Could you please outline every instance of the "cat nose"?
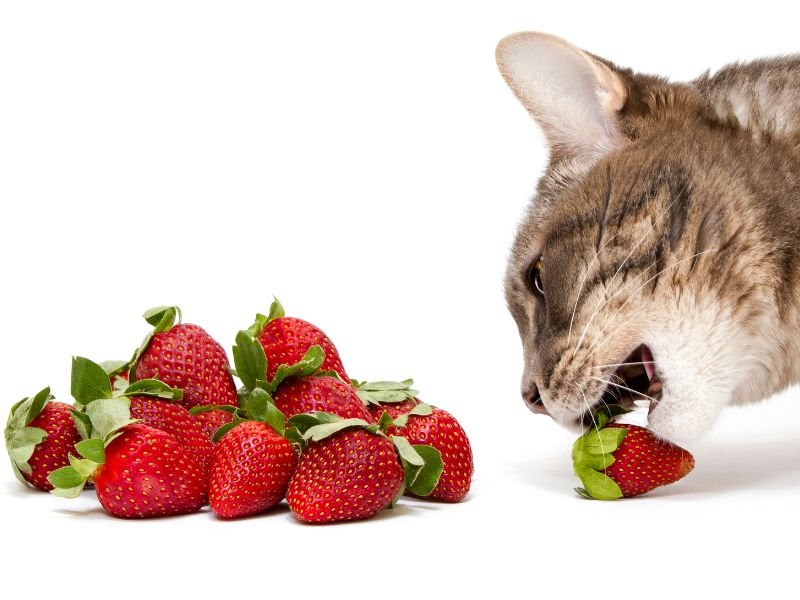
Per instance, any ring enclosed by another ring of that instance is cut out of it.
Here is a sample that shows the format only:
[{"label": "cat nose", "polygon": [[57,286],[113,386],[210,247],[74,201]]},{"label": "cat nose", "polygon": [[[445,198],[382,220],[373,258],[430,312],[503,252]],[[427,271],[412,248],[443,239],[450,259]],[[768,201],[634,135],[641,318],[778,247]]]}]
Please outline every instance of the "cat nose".
[{"label": "cat nose", "polygon": [[524,402],[531,411],[535,413],[549,415],[549,413],[544,405],[540,394],[538,388],[535,384],[532,384],[530,388],[522,392]]}]

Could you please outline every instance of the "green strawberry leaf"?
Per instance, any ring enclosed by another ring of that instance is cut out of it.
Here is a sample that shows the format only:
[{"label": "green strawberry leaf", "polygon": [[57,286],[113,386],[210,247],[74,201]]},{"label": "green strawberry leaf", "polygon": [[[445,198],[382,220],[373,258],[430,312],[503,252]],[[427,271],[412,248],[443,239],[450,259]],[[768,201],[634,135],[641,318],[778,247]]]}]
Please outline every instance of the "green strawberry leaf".
[{"label": "green strawberry leaf", "polygon": [[63,467],[54,471],[48,476],[48,480],[53,486],[63,488],[73,488],[81,484],[86,479],[81,475],[72,467]]},{"label": "green strawberry leaf", "polygon": [[379,420],[378,421],[378,429],[385,432],[395,423],[387,411],[383,411]]},{"label": "green strawberry leaf", "polygon": [[266,409],[266,413],[263,419],[264,422],[271,427],[274,431],[280,435],[285,435],[286,429],[286,418],[282,411],[280,411],[274,403],[269,402]]},{"label": "green strawberry leaf", "polygon": [[246,414],[250,419],[264,422],[266,415],[268,405],[272,403],[272,397],[264,390],[260,388],[255,388],[246,399],[243,407]]},{"label": "green strawberry leaf", "polygon": [[612,465],[616,459],[612,453],[602,454],[593,454],[582,451],[573,457],[573,465],[576,470],[582,467],[602,471]]},{"label": "green strawberry leaf", "polygon": [[285,311],[277,298],[273,297],[273,301],[267,316],[257,312],[254,322],[246,331],[251,335],[257,338],[261,336],[266,326],[271,322],[279,318],[283,318],[285,315]]},{"label": "green strawberry leaf", "polygon": [[6,431],[6,442],[8,455],[22,473],[31,474],[32,470],[28,462],[36,448],[47,436],[46,430],[39,428],[26,426],[18,428],[11,432]]},{"label": "green strawberry leaf", "polygon": [[618,449],[623,439],[627,433],[627,430],[622,428],[605,428],[598,431],[593,431],[586,435],[584,440],[583,447],[585,452],[598,455],[602,454],[611,453]]},{"label": "green strawberry leaf", "polygon": [[387,507],[389,510],[393,510],[395,506],[402,496],[404,495],[406,488],[405,482],[403,482]]},{"label": "green strawberry leaf", "polygon": [[9,415],[9,419],[15,414],[17,413],[22,405],[27,402],[32,402],[31,398],[25,397],[12,405]]},{"label": "green strawberry leaf", "polygon": [[200,405],[192,407],[188,410],[192,415],[196,415],[201,413],[208,412],[215,410],[222,410],[234,414],[240,408],[235,406],[229,405]]},{"label": "green strawberry leaf", "polygon": [[129,361],[113,360],[100,362],[99,364],[104,370],[110,378],[114,376],[125,372],[129,367]]},{"label": "green strawberry leaf", "polygon": [[12,471],[19,482],[26,486],[30,485],[28,481],[24,477],[22,473],[16,463],[12,459],[11,462]]},{"label": "green strawberry leaf", "polygon": [[98,399],[111,398],[112,392],[109,376],[100,365],[84,357],[74,356],[72,360],[71,393],[75,400],[81,404],[86,405]]},{"label": "green strawberry leaf", "polygon": [[68,498],[74,498],[80,495],[86,482],[87,478],[83,476],[72,466],[66,466],[54,471],[48,476],[48,480],[55,488],[50,492],[57,496]]},{"label": "green strawberry leaf", "polygon": [[82,478],[87,479],[94,473],[98,466],[98,463],[87,459],[79,459],[72,455],[69,455],[69,463]]},{"label": "green strawberry leaf", "polygon": [[295,427],[290,426],[286,428],[283,435],[287,440],[296,445],[300,446],[304,445],[305,442],[302,435],[299,430]]},{"label": "green strawberry leaf", "polygon": [[414,445],[413,448],[424,460],[424,465],[417,472],[414,480],[406,483],[409,491],[418,496],[428,496],[436,487],[443,471],[443,462],[440,451],[428,445]]},{"label": "green strawberry leaf", "polygon": [[105,457],[104,444],[102,439],[86,439],[78,443],[77,443],[75,447],[81,457],[89,460],[99,465],[105,463]]},{"label": "green strawberry leaf", "polygon": [[406,426],[408,421],[411,416],[427,416],[432,414],[433,406],[423,403],[419,403],[410,411],[397,417],[394,421],[395,427],[402,428]]},{"label": "green strawberry leaf", "polygon": [[418,390],[412,389],[413,379],[407,379],[401,382],[387,381],[365,382],[359,382],[356,380],[351,380],[352,385],[355,387],[360,398],[366,405],[372,404],[379,405],[383,403],[397,403],[414,398],[419,394]]},{"label": "green strawberry leaf", "polygon": [[370,424],[363,419],[353,418],[348,419],[341,419],[337,422],[323,423],[309,428],[303,435],[303,439],[308,442],[318,442],[334,435],[346,429],[354,427],[360,427],[369,430]]},{"label": "green strawberry leaf", "polygon": [[319,370],[313,373],[313,377],[331,377],[336,379],[344,383],[351,383],[348,381],[343,379],[336,371],[332,370]]},{"label": "green strawberry leaf", "polygon": [[254,323],[248,327],[245,331],[250,335],[254,337],[259,338],[263,333],[263,331],[266,326],[268,317],[265,314],[257,313],[254,320]]},{"label": "green strawberry leaf", "polygon": [[172,387],[165,383],[155,379],[145,379],[135,381],[120,391],[120,396],[130,397],[138,395],[170,400],[179,400],[183,398],[183,391]]},{"label": "green strawberry leaf", "polygon": [[81,438],[85,440],[91,437],[92,428],[91,421],[88,415],[81,411],[72,409],[70,411],[77,430]]},{"label": "green strawberry leaf", "polygon": [[269,312],[267,318],[266,324],[268,324],[276,319],[285,317],[285,311],[278,299],[273,295],[273,301],[271,304]]},{"label": "green strawberry leaf", "polygon": [[405,437],[392,435],[390,438],[394,444],[401,459],[413,467],[420,468],[425,465],[425,460],[414,448]]},{"label": "green strawberry leaf", "polygon": [[583,484],[586,491],[592,498],[600,500],[614,500],[622,497],[622,492],[618,484],[605,474],[586,467],[576,468],[576,474]]},{"label": "green strawberry leaf", "polygon": [[180,323],[182,315],[179,307],[175,306],[162,306],[147,310],[143,315],[148,324],[154,327],[154,333],[158,333],[167,331],[173,327],[176,323]]},{"label": "green strawberry leaf", "polygon": [[400,382],[392,381],[383,381],[363,382],[358,384],[358,387],[366,391],[380,391],[397,390],[408,389],[413,383],[413,379],[410,378]]},{"label": "green strawberry leaf", "polygon": [[270,393],[273,393],[286,378],[295,376],[299,377],[311,375],[318,371],[325,358],[325,353],[321,346],[315,345],[308,349],[300,361],[291,365],[283,364],[279,365],[272,380],[267,388]]},{"label": "green strawberry leaf", "polygon": [[594,499],[587,491],[585,488],[578,487],[574,488],[574,489],[577,494],[585,498],[590,499]]},{"label": "green strawberry leaf", "polygon": [[233,420],[225,424],[218,428],[214,435],[212,439],[214,443],[218,442],[220,440],[232,429],[246,420],[236,417]]},{"label": "green strawberry leaf", "polygon": [[91,421],[93,431],[92,436],[104,439],[110,434],[131,423],[136,422],[136,420],[131,419],[130,410],[130,400],[127,398],[113,398],[91,403],[85,407],[85,411]]},{"label": "green strawberry leaf", "polygon": [[41,412],[49,400],[53,398],[50,392],[50,388],[46,387],[35,395],[32,400],[30,407],[27,412],[26,425],[30,424]]},{"label": "green strawberry leaf", "polygon": [[302,434],[312,427],[322,424],[340,422],[342,417],[321,411],[317,411],[312,413],[303,413],[295,415],[288,420],[289,426],[294,427]]},{"label": "green strawberry leaf", "polygon": [[236,342],[233,348],[233,357],[237,375],[247,389],[252,390],[256,388],[259,380],[263,380],[266,378],[267,366],[267,358],[261,343],[254,337],[245,331],[239,331],[236,337]]}]

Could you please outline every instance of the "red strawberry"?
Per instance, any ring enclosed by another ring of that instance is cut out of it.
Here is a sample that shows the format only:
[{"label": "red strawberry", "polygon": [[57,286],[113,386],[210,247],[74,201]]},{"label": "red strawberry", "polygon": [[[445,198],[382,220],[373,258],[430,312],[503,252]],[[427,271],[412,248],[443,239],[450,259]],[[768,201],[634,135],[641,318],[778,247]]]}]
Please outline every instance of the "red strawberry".
[{"label": "red strawberry", "polygon": [[321,411],[337,415],[343,418],[358,418],[372,423],[372,418],[352,386],[332,376],[310,376],[306,377],[293,377],[280,384],[274,394],[274,401],[277,407],[288,417],[303,413]]},{"label": "red strawberry", "polygon": [[598,425],[576,440],[572,453],[575,472],[585,486],[576,490],[583,496],[606,500],[641,495],[661,486],[673,483],[687,475],[694,468],[694,458],[689,452],[678,446],[658,438],[648,429],[633,425],[614,423],[606,425],[608,415],[597,413]]},{"label": "red strawberry", "polygon": [[416,398],[413,398],[394,403],[374,404],[371,403],[367,405],[367,409],[372,417],[373,421],[378,421],[385,411],[391,418],[394,419],[411,411],[411,410],[420,403]]},{"label": "red strawberry", "polygon": [[209,502],[214,512],[222,518],[233,518],[262,513],[279,503],[284,497],[291,476],[296,466],[297,456],[292,444],[265,423],[257,421],[244,421],[226,433],[215,446],[209,484]]},{"label": "red strawberry", "polygon": [[348,429],[308,446],[301,456],[296,470],[290,481],[286,497],[292,511],[299,520],[310,523],[324,523],[369,518],[390,504],[402,489],[404,472],[390,440],[362,429]]},{"label": "red strawberry", "polygon": [[271,380],[268,376],[267,367],[270,363],[262,346],[248,331],[240,331],[237,335],[233,353],[237,373],[244,385],[244,390],[251,392],[256,389],[260,389],[274,398],[274,403],[286,417],[291,417],[298,414],[319,411],[330,413],[345,418],[356,418],[371,422],[371,416],[351,385],[342,381],[336,375],[316,374],[327,359],[321,347],[317,345],[309,347],[299,361],[279,366]]},{"label": "red strawberry", "polygon": [[219,409],[198,412],[193,414],[194,418],[201,424],[201,426],[210,439],[213,439],[218,429],[233,420],[233,414],[227,411]]},{"label": "red strawberry", "polygon": [[194,457],[171,435],[164,431],[139,423],[125,425],[110,432],[105,437],[108,441],[104,444],[103,439],[87,439],[76,446],[81,459],[50,474],[49,480],[54,486],[53,494],[68,497],[78,496],[89,476],[94,479],[97,497],[104,509],[112,515],[124,518],[148,518],[188,513],[198,511],[206,502],[207,478]]},{"label": "red strawberry", "polygon": [[[178,403],[184,395],[182,391],[170,387],[162,381],[147,379],[139,380],[129,385],[112,390],[103,366],[99,365],[84,357],[73,357],[71,391],[80,409],[77,415],[84,438],[97,437],[92,429],[92,416],[101,411],[106,415],[112,415],[116,424],[138,419],[147,425],[164,431],[174,437],[178,443],[191,454],[204,473],[208,472],[212,451],[212,443],[201,424],[188,410]],[[108,424],[101,421],[101,428],[106,429]]]},{"label": "red strawberry", "polygon": [[442,471],[442,461],[439,452],[430,446],[420,445],[412,446],[405,438],[397,436],[388,437],[383,430],[388,424],[385,419],[375,425],[360,419],[345,419],[323,412],[297,415],[289,420],[290,424],[308,445],[302,453],[296,470],[290,482],[286,497],[291,510],[299,520],[312,523],[322,523],[369,518],[398,498],[407,485],[410,491],[423,496],[428,495],[436,486]]},{"label": "red strawberry", "polygon": [[139,518],[163,516],[195,512],[206,503],[206,475],[191,455],[168,433],[146,425],[135,424],[124,427],[121,435],[112,440],[105,449],[106,459],[93,475],[98,499],[105,510],[116,516],[126,518]]},{"label": "red strawberry", "polygon": [[130,399],[130,415],[132,419],[140,420],[146,425],[164,431],[174,437],[179,444],[193,456],[195,461],[203,473],[208,473],[213,451],[211,440],[200,422],[183,407],[172,400],[164,400],[133,395]]},{"label": "red strawberry", "polygon": [[145,340],[132,361],[131,374],[132,381],[143,379],[157,379],[184,392],[181,402],[186,408],[204,405],[238,405],[235,385],[229,370],[229,362],[224,349],[203,329],[197,325],[175,323],[181,312],[175,307],[161,307],[145,312],[145,319],[156,328]]},{"label": "red strawberry", "polygon": [[434,406],[430,415],[410,416],[406,426],[397,428],[397,434],[406,437],[411,445],[426,444],[440,451],[443,464],[443,471],[437,485],[428,498],[452,503],[461,501],[469,491],[474,468],[470,443],[463,428],[451,414]]},{"label": "red strawberry", "polygon": [[344,381],[349,381],[336,348],[324,332],[314,325],[298,318],[286,317],[283,308],[276,299],[271,306],[269,315],[258,314],[254,324],[247,330],[251,335],[258,338],[267,356],[267,379],[272,380],[280,364],[293,364],[299,362],[312,346],[320,346],[324,352],[325,358],[321,366],[322,370],[335,371]]},{"label": "red strawberry", "polygon": [[51,472],[69,464],[69,453],[75,453],[75,446],[81,439],[72,416],[70,406],[60,402],[53,401],[48,387],[33,397],[25,399],[12,408],[5,431],[6,446],[15,472],[21,479],[39,489],[47,491],[54,489],[47,479]]},{"label": "red strawberry", "polygon": [[440,452],[443,463],[443,471],[437,485],[428,497],[432,499],[453,503],[461,501],[468,494],[474,469],[471,447],[465,431],[454,417],[446,411],[420,403],[415,396],[418,392],[411,388],[413,380],[409,379],[401,382],[375,382],[358,384],[358,395],[366,402],[373,417],[379,418],[384,411],[393,419],[406,415],[406,417],[397,421],[397,425],[388,428],[388,433],[403,436],[413,445],[423,444],[431,446]]}]

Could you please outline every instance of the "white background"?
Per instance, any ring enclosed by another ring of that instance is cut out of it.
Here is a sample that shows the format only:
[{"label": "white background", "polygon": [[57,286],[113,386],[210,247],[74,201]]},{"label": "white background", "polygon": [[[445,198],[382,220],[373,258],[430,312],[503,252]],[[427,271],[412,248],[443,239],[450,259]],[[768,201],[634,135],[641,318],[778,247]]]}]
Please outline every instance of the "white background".
[{"label": "white background", "polygon": [[573,436],[525,409],[519,397],[520,349],[515,328],[504,307],[501,279],[514,229],[547,158],[541,134],[504,85],[494,64],[494,44],[507,33],[528,28],[555,33],[619,64],[684,80],[733,60],[798,51],[797,20],[782,3],[608,3],[528,2],[432,3],[52,2],[3,3],[0,18],[0,272],[2,279],[2,402],[6,405],[49,384],[59,399],[68,399],[69,357],[75,353],[99,359],[126,358],[147,330],[140,312],[158,304],[180,304],[187,322],[199,323],[229,348],[235,334],[277,294],[289,312],[322,325],[338,346],[350,375],[368,379],[415,377],[424,399],[456,413],[472,438],[476,467],[473,491],[464,504],[451,506],[409,501],[369,522],[323,527],[300,526],[286,510],[237,522],[220,522],[208,513],[164,520],[127,522],[106,517],[90,494],[71,502],[21,488],[0,460],[0,524],[4,591],[23,584],[71,598],[97,593],[140,598],[179,590],[182,596],[318,594],[322,597],[454,597],[467,593],[504,598],[605,597],[630,589],[650,597],[692,597],[699,592],[785,598],[797,572],[800,504],[800,442],[796,390],[758,406],[729,412],[703,441],[690,446],[698,465],[687,480],[640,499],[613,503],[583,501],[574,495],[569,452]]}]

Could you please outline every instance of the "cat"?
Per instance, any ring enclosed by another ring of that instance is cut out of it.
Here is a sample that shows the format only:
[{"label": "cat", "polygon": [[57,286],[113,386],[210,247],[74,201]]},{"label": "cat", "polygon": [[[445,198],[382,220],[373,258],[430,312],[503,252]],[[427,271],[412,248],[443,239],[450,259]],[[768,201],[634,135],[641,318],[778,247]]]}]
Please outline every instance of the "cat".
[{"label": "cat", "polygon": [[732,65],[687,83],[670,83],[664,78],[634,73],[549,34],[528,32],[511,35],[498,44],[496,56],[500,72],[518,99],[541,127],[549,145],[550,161],[520,227],[509,258],[505,284],[507,304],[518,327],[524,352],[523,398],[531,409],[577,431],[590,426],[596,409],[609,401],[629,405],[634,399],[649,400],[648,425],[660,438],[679,443],[695,440],[709,430],[724,407],[760,401],[800,379],[800,56],[785,57]]}]

